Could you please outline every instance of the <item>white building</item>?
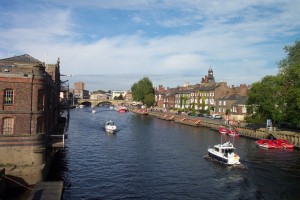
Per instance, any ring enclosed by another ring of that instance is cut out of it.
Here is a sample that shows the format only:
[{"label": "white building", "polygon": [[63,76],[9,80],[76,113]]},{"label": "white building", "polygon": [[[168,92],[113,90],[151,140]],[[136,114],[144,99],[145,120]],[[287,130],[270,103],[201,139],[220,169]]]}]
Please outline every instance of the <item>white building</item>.
[{"label": "white building", "polygon": [[120,97],[118,96],[122,95],[124,99],[125,95],[126,97],[127,91],[116,90],[111,92],[112,96],[112,100],[113,99],[116,97]]}]

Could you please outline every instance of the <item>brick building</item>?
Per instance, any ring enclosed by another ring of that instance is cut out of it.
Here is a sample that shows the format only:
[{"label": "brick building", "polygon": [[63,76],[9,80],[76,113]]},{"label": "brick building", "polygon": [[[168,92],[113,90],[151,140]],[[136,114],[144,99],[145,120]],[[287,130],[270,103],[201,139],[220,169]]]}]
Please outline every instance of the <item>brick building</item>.
[{"label": "brick building", "polygon": [[78,82],[74,83],[74,89],[71,90],[71,91],[74,95],[75,98],[82,99],[89,99],[90,97],[89,90],[85,90],[85,83],[81,82]]},{"label": "brick building", "polygon": [[[47,157],[46,152],[47,148],[50,143],[50,135],[55,134],[59,126],[61,111],[60,106],[60,64],[59,59],[55,65],[46,65],[38,60],[26,54],[25,55],[17,56],[0,60],[0,151],[0,163],[3,165],[30,166],[41,170],[36,170],[36,174],[28,174],[23,177],[29,183],[34,183],[44,178],[44,166],[45,166]],[[12,171],[12,176],[15,173],[21,173],[18,171]]]},{"label": "brick building", "polygon": [[[229,87],[226,82],[216,82],[213,74],[213,70],[209,67],[208,73],[201,81],[199,84],[194,85],[190,85],[185,83],[183,87],[171,88],[164,89],[162,85],[155,89],[155,98],[157,107],[164,108],[168,110],[173,108],[178,109],[190,109],[194,108],[196,110],[208,110],[212,113],[224,114],[223,110],[227,108],[219,106],[219,98],[226,98],[234,94],[239,96],[246,97],[247,96],[248,86],[242,84],[238,87]],[[237,101],[237,100],[230,102],[230,106]],[[235,109],[231,109],[232,111]]]}]

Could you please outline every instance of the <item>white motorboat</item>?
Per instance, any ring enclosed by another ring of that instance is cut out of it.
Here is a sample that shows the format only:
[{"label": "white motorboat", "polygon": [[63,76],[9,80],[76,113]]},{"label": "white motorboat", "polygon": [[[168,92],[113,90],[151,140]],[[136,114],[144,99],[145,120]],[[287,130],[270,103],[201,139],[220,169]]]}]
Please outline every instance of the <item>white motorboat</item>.
[{"label": "white motorboat", "polygon": [[106,132],[110,133],[114,133],[117,129],[116,125],[115,124],[112,120],[110,120],[106,122],[105,127]]},{"label": "white motorboat", "polygon": [[236,149],[235,148],[231,142],[229,141],[222,144],[218,144],[208,148],[208,155],[209,157],[218,161],[224,164],[231,165],[237,165],[241,164],[239,160],[240,158],[235,152]]}]

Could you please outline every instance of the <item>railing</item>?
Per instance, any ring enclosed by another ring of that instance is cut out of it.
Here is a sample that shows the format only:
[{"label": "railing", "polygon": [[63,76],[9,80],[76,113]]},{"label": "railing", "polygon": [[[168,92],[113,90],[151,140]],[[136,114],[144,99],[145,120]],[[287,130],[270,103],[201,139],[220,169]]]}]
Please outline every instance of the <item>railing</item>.
[{"label": "railing", "polygon": [[[65,121],[61,121],[63,122],[58,125],[60,125],[56,131],[56,134],[53,134],[49,135],[49,137],[51,140],[51,146],[54,148],[64,148],[65,144],[65,140],[66,134],[68,130],[68,122],[67,120],[69,119],[65,119]],[[61,129],[62,127],[63,125],[63,129]]]}]

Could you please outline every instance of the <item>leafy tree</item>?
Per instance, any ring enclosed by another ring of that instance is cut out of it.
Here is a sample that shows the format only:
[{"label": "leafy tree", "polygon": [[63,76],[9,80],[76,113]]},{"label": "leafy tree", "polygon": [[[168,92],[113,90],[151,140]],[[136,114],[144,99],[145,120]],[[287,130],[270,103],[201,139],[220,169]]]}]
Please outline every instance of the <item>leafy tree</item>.
[{"label": "leafy tree", "polygon": [[200,109],[200,104],[201,106],[200,101],[200,96],[198,92],[197,97],[197,107],[199,111]]},{"label": "leafy tree", "polygon": [[279,75],[282,81],[282,91],[284,95],[284,100],[283,104],[285,116],[285,120],[292,123],[298,127],[300,127],[300,41],[296,41],[293,46],[287,46],[283,49],[287,52],[287,57],[283,59],[279,62],[279,67],[280,71]]},{"label": "leafy tree", "polygon": [[153,105],[155,101],[155,96],[152,94],[147,94],[144,99],[144,102],[142,102],[148,106],[148,107]]},{"label": "leafy tree", "polygon": [[201,102],[202,106],[202,110],[205,110],[205,96],[203,94],[205,93],[202,93],[202,104]]},{"label": "leafy tree", "polygon": [[152,82],[146,77],[144,77],[144,78],[133,84],[131,88],[132,96],[134,101],[140,101],[148,106],[150,106],[154,105],[155,101],[154,91]]},{"label": "leafy tree", "polygon": [[121,93],[119,96],[115,96],[114,99],[115,100],[124,100],[123,95]]},{"label": "leafy tree", "polygon": [[287,46],[283,49],[287,52],[287,57],[281,60],[278,65],[279,69],[278,75],[274,76],[268,76],[264,77],[261,81],[253,84],[249,92],[248,105],[253,107],[254,111],[257,112],[253,115],[252,119],[261,120],[265,120],[269,118],[273,120],[274,123],[284,121],[290,122],[299,128],[300,126],[300,41],[296,41],[293,46]]},{"label": "leafy tree", "polygon": [[91,92],[93,94],[103,94],[107,93],[103,90],[99,90]]},{"label": "leafy tree", "polygon": [[183,102],[184,110],[186,107],[187,97],[185,96],[183,96]]},{"label": "leafy tree", "polygon": [[180,96],[180,108],[182,108],[183,104],[183,96]]},{"label": "leafy tree", "polygon": [[281,121],[283,118],[283,114],[280,108],[279,108],[282,104],[281,102],[282,94],[280,91],[280,79],[276,76],[266,76],[259,82],[253,84],[249,92],[248,97],[248,104],[253,105],[259,105],[258,108],[257,112],[259,113],[261,120],[272,119],[274,123]]}]

